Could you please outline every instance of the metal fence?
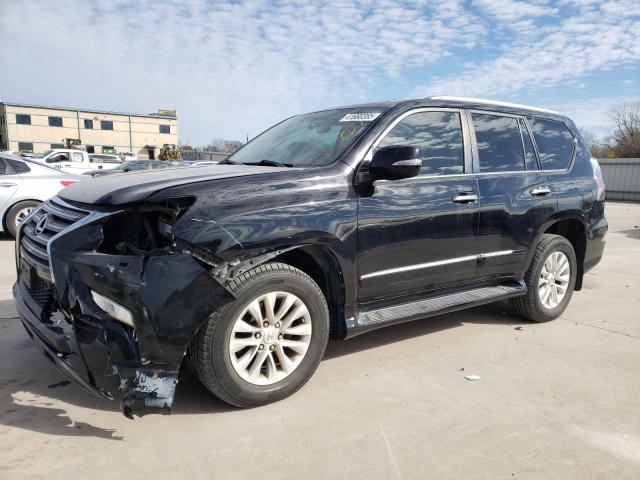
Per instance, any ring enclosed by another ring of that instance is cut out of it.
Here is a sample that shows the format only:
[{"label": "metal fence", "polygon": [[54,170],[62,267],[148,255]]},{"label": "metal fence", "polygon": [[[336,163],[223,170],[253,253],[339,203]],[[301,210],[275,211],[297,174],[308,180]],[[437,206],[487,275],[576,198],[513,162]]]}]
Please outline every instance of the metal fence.
[{"label": "metal fence", "polygon": [[180,150],[180,154],[183,161],[214,161],[218,162],[228,157],[231,153],[226,153],[210,151],[198,150]]},{"label": "metal fence", "polygon": [[605,159],[597,159],[601,167],[606,188],[606,200],[633,201],[640,201],[640,158],[603,158]]}]

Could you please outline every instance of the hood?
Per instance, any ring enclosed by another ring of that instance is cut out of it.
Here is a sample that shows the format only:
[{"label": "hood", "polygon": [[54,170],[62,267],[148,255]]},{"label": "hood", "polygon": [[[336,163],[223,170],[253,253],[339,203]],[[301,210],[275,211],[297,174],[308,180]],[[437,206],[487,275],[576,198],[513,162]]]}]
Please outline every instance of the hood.
[{"label": "hood", "polygon": [[197,183],[220,179],[272,173],[282,168],[275,167],[229,165],[222,165],[200,166],[177,168],[168,168],[148,171],[132,172],[88,178],[71,186],[66,188],[57,195],[63,199],[88,204],[115,206],[145,200],[151,195],[166,188],[175,187],[191,183]]}]

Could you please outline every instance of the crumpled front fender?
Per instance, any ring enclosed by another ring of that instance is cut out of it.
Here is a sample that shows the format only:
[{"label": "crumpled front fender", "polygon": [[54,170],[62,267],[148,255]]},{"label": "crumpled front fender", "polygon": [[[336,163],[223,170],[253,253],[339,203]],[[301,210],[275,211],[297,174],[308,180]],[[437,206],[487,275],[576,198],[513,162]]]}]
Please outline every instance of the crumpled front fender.
[{"label": "crumpled front fender", "polygon": [[[171,407],[179,368],[186,351],[195,334],[214,311],[233,300],[233,296],[188,252],[178,252],[150,256],[95,253],[94,248],[101,241],[100,225],[88,224],[50,241],[49,249],[58,305],[73,321],[78,345],[91,376],[103,369],[109,375],[120,376],[119,389],[123,392],[122,409],[129,416],[145,407],[167,413]],[[115,321],[95,304],[91,294],[92,290],[127,308],[133,314],[134,329]],[[98,365],[101,359],[89,353],[97,349],[102,351],[103,366]]]}]

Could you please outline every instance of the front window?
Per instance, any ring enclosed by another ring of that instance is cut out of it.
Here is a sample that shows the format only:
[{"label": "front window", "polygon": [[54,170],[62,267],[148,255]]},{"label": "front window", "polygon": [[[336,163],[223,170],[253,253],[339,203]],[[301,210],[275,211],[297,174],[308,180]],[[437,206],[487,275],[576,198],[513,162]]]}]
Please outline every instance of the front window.
[{"label": "front window", "polygon": [[42,158],[47,156],[54,152],[52,151],[54,150],[45,150],[45,151],[35,155],[36,158]]},{"label": "front window", "polygon": [[298,167],[317,167],[329,165],[338,159],[369,127],[385,110],[380,107],[367,107],[330,110],[302,115],[290,118],[271,128],[254,139],[228,158],[228,163],[275,166]]},{"label": "front window", "polygon": [[390,146],[415,146],[420,147],[420,153],[422,161],[421,175],[435,175],[462,174],[464,169],[464,158],[463,137],[460,116],[459,112],[441,111],[427,111],[412,114],[404,118],[394,126],[379,144],[378,148]]}]

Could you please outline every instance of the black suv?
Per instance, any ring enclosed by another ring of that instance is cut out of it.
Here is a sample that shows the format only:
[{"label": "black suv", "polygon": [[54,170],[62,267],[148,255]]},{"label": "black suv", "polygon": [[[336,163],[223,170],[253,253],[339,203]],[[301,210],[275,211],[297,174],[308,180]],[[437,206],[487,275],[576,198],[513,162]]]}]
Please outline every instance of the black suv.
[{"label": "black suv", "polygon": [[91,393],[108,399],[119,393],[125,415],[147,411],[170,412],[180,367],[184,363],[210,391],[229,404],[247,407],[274,402],[293,393],[309,379],[320,362],[329,338],[343,339],[384,326],[509,298],[518,314],[536,322],[554,319],[565,310],[574,290],[581,290],[584,273],[602,258],[607,224],[604,215],[604,188],[599,167],[572,121],[556,112],[504,103],[436,96],[428,99],[349,106],[292,117],[267,130],[219,165],[133,173],[83,181],[64,190],[29,216],[22,224],[16,244],[18,278],[13,292],[27,333],[61,372]]}]

